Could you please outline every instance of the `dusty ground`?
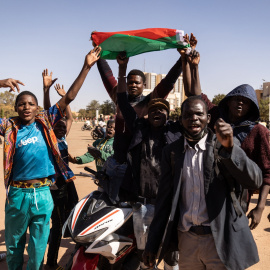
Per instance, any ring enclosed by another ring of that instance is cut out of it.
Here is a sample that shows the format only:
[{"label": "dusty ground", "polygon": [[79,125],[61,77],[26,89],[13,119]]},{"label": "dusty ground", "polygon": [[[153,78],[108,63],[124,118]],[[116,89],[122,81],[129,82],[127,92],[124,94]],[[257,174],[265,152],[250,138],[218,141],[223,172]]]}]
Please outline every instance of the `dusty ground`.
[{"label": "dusty ground", "polygon": [[[258,227],[252,232],[258,247],[260,258],[260,262],[254,266],[248,269],[253,270],[266,270],[270,269],[270,250],[269,246],[270,236],[270,224],[267,219],[267,215],[270,211],[269,204],[270,206],[270,196],[268,199],[266,208],[263,214],[262,220]],[[88,143],[92,144],[91,136],[89,131],[81,131],[82,123],[74,123],[72,127],[71,131],[67,140],[68,141],[70,153],[76,155],[80,155],[86,152],[86,148]],[[4,219],[5,191],[2,183],[2,187],[0,190],[0,253],[5,252],[5,242]],[[94,184],[87,177],[77,176],[75,183],[80,199],[82,198],[96,188],[95,184]],[[64,266],[66,263],[73,249],[74,245],[70,239],[63,239],[61,243],[61,247],[59,253],[59,265]],[[75,174],[79,174],[83,169],[84,165],[77,165],[71,164],[71,168],[72,168]],[[0,157],[0,174],[3,184],[3,171],[2,160],[3,154],[1,150]],[[8,269],[5,261],[0,261],[0,270],[6,270]],[[251,203],[251,207],[254,207],[254,203],[257,201],[255,196]],[[25,261],[27,261],[27,252],[25,249]],[[94,163],[90,164],[90,168],[95,168]],[[26,269],[26,262],[23,268]],[[46,254],[45,256],[45,263],[46,261]]]}]

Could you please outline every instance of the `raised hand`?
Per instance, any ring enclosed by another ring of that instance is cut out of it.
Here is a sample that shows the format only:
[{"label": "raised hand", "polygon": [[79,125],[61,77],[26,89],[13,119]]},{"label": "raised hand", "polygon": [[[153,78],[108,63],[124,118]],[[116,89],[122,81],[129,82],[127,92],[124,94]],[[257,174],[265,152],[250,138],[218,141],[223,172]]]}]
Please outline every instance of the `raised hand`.
[{"label": "raised hand", "polygon": [[192,32],[189,40],[190,44],[190,45],[193,51],[194,49],[195,51],[196,46],[198,42],[196,38],[193,34]]},{"label": "raised hand", "polygon": [[96,159],[100,158],[101,157],[101,153],[100,150],[99,150],[92,146],[88,144],[88,152]]},{"label": "raised hand", "polygon": [[117,62],[119,65],[120,66],[127,66],[129,59],[130,58],[126,57],[126,52],[120,52],[117,57]]},{"label": "raised hand", "polygon": [[46,69],[42,72],[43,82],[43,88],[45,89],[49,89],[54,83],[57,79],[56,77],[56,79],[52,79],[52,73],[53,75],[52,71],[49,76],[48,73],[48,69]]},{"label": "raised hand", "polygon": [[233,131],[231,125],[227,123],[221,118],[219,118],[216,122],[214,127],[216,132],[216,135],[218,140],[227,151],[229,152],[231,151],[234,144],[233,139]]},{"label": "raised hand", "polygon": [[[183,60],[184,58],[185,60],[186,54],[186,52],[187,48],[178,48],[177,50],[180,54]],[[185,39],[183,40],[187,43],[190,43],[189,39],[189,35],[187,34],[183,37]]]},{"label": "raised hand", "polygon": [[90,68],[95,64],[100,57],[101,47],[97,46],[93,49],[86,55],[84,65],[85,67]]},{"label": "raised hand", "polygon": [[54,87],[57,92],[61,97],[65,96],[66,93],[64,89],[64,85],[63,84],[61,88],[60,84],[56,84]]},{"label": "raised hand", "polygon": [[200,60],[200,55],[198,51],[194,50],[192,50],[190,54],[187,56],[187,60],[189,64],[194,66],[199,64]]},{"label": "raised hand", "polygon": [[4,88],[8,87],[10,88],[9,92],[16,92],[15,88],[16,88],[18,93],[20,92],[20,89],[18,84],[24,85],[21,81],[10,78],[8,79],[0,80],[0,88]]}]

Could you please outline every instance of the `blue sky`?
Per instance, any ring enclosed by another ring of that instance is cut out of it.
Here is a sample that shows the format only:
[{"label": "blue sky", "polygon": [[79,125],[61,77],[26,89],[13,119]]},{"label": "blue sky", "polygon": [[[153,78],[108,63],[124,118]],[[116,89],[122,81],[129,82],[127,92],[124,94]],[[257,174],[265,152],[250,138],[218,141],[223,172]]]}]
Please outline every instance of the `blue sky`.
[{"label": "blue sky", "polygon": [[[262,79],[270,81],[269,67],[270,63],[270,21],[269,16],[270,2],[266,0],[260,1],[241,0],[213,1],[183,1],[179,0],[155,1],[84,1],[80,0],[74,1],[53,0],[39,1],[0,0],[1,13],[0,20],[0,78],[18,78],[27,85],[20,90],[30,90],[36,94],[41,105],[43,103],[42,92],[42,78],[41,74],[44,68],[48,68],[58,80],[59,84],[64,84],[67,90],[81,70],[85,55],[91,50],[90,33],[94,30],[107,32],[159,27],[181,29],[188,33],[193,32],[199,40],[197,48],[201,55],[200,70],[201,85],[204,93],[208,94],[210,98],[219,93],[227,93],[239,84],[248,83],[256,89],[262,85]],[[132,57],[129,62],[128,69],[136,68],[144,70],[145,61],[145,72],[167,73],[180,56],[176,50],[159,51]],[[75,101],[71,105],[72,110],[78,110],[85,107],[92,100],[97,98],[101,103],[109,98],[100,78],[96,65],[91,70]],[[118,69],[117,64],[112,59],[109,63],[117,77]],[[52,88],[52,102],[56,102],[59,98]]]}]

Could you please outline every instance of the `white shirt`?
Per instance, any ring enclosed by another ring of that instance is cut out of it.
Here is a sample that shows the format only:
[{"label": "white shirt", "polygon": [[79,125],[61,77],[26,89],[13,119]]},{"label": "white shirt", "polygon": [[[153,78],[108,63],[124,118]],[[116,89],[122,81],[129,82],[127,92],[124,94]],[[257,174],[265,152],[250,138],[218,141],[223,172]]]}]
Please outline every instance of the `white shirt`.
[{"label": "white shirt", "polygon": [[99,126],[103,127],[106,126],[106,123],[102,121],[100,121],[99,124]]},{"label": "white shirt", "polygon": [[179,228],[181,232],[189,231],[190,227],[195,225],[200,225],[209,226],[209,219],[206,205],[205,196],[204,186],[203,163],[203,154],[206,149],[206,143],[207,135],[205,135],[193,148],[189,145],[186,139],[184,143],[185,151],[185,155],[183,167],[182,180],[181,188],[180,193],[180,217]]}]

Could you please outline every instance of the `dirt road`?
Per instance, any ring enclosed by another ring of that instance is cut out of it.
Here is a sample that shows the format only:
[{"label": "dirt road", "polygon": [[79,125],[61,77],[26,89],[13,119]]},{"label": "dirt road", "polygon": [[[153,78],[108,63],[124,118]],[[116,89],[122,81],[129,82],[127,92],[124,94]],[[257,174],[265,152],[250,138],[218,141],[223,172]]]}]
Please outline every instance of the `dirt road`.
[{"label": "dirt road", "polygon": [[[262,220],[258,227],[252,232],[258,247],[260,258],[260,262],[249,269],[252,270],[270,270],[270,250],[269,246],[270,236],[270,224],[267,219],[267,215],[270,211],[269,204],[270,206],[270,196],[268,197],[266,209],[263,214]],[[67,140],[68,142],[70,154],[79,155],[86,153],[88,143],[92,144],[91,136],[89,131],[81,131],[82,123],[73,123],[71,131]],[[2,183],[2,187],[0,190],[0,253],[7,251],[5,248],[4,217],[5,193],[3,182],[3,168],[2,164],[3,152],[1,149],[0,158],[0,174]],[[78,175],[75,183],[80,199],[82,198],[97,187],[87,178]],[[74,247],[74,243],[69,239],[62,239],[61,246],[59,253],[59,265],[64,266],[66,263]],[[77,165],[71,164],[70,166],[76,175],[83,171],[84,165]],[[5,261],[0,261],[0,270],[6,270],[8,269]],[[250,210],[254,207],[254,203],[256,203],[256,197],[253,197]],[[91,168],[95,168],[94,163],[89,164]],[[27,252],[25,249],[25,261],[27,261]],[[26,269],[26,262],[23,268]],[[45,256],[45,263],[46,261],[46,254]]]}]

